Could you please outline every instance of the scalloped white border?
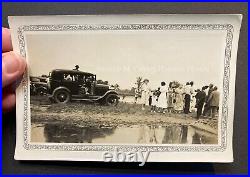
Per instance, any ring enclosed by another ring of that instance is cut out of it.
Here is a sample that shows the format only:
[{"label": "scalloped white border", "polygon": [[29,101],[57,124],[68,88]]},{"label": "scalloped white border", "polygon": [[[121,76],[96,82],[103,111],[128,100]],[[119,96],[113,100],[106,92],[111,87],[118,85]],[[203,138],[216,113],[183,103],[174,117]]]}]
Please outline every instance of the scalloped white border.
[{"label": "scalloped white border", "polygon": [[227,144],[227,132],[228,106],[229,91],[230,71],[230,64],[232,47],[233,33],[233,26],[230,24],[140,24],[96,25],[73,25],[63,24],[61,25],[27,25],[19,27],[17,31],[20,50],[20,54],[25,57],[26,55],[24,35],[24,32],[29,31],[69,31],[92,30],[204,30],[224,30],[227,34],[225,40],[226,44],[224,62],[223,92],[223,98],[221,122],[221,142],[219,146],[218,145],[194,146],[195,145],[187,146],[181,145],[175,146],[167,145],[159,145],[155,146],[145,145],[102,145],[84,144],[74,145],[76,144],[58,145],[30,144],[28,140],[29,126],[29,118],[28,113],[30,96],[28,90],[28,73],[25,73],[22,83],[24,99],[24,115],[23,130],[24,142],[23,147],[27,150],[44,150],[67,151],[113,151],[116,149],[120,151],[141,151],[160,152],[158,151],[167,152],[222,152],[226,150]]}]

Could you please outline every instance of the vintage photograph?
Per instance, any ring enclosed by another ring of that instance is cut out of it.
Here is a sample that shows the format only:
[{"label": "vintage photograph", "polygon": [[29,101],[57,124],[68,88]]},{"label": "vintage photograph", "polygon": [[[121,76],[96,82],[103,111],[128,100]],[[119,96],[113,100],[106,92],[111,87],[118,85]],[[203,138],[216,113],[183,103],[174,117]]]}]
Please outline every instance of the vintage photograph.
[{"label": "vintage photograph", "polygon": [[188,30],[184,31],[168,30],[164,31],[98,31],[76,32],[42,32],[38,34],[26,34],[27,51],[30,63],[30,86],[31,126],[31,142],[66,143],[105,143],[160,144],[218,144],[218,128],[219,114],[222,85],[220,81],[223,62],[220,58],[225,38],[220,31],[196,31]]},{"label": "vintage photograph", "polygon": [[[50,154],[53,159],[82,160],[102,160],[102,153],[114,151],[119,152],[144,152],[151,153],[147,161],[232,161],[232,128],[234,100],[234,88],[237,47],[241,16],[235,15],[187,15],[108,15],[106,16],[63,16],[31,17],[10,17],[9,20],[12,31],[14,49],[26,58],[28,65],[27,70],[20,85],[17,90],[17,112],[21,113],[18,119],[16,159],[50,159],[46,154]],[[204,158],[199,158],[202,153]],[[70,151],[71,155],[66,152]]]}]

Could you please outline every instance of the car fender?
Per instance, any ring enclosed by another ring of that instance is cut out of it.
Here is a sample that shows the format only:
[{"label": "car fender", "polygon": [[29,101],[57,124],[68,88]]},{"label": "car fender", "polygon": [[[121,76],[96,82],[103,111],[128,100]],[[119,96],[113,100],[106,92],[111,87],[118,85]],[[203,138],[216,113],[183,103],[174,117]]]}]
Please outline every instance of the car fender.
[{"label": "car fender", "polygon": [[57,92],[55,91],[61,90],[65,90],[69,92],[70,93],[71,93],[69,89],[65,87],[61,86],[59,88],[58,86],[55,90],[54,88],[52,95],[55,96],[53,95]]},{"label": "car fender", "polygon": [[119,100],[118,93],[117,92],[113,90],[110,90],[108,91],[102,96],[97,99],[98,100],[102,99],[109,94],[116,94]]}]

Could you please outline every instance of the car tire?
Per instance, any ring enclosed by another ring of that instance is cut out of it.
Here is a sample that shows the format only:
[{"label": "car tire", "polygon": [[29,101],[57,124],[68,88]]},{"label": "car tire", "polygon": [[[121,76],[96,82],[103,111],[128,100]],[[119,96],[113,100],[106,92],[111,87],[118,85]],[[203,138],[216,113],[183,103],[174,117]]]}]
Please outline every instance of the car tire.
[{"label": "car tire", "polygon": [[116,106],[118,104],[119,100],[118,96],[115,94],[110,94],[106,96],[105,99],[105,104],[108,106]]},{"label": "car tire", "polygon": [[67,90],[61,89],[63,90],[57,90],[54,95],[54,99],[56,103],[67,103],[69,102],[71,98],[70,94]]}]

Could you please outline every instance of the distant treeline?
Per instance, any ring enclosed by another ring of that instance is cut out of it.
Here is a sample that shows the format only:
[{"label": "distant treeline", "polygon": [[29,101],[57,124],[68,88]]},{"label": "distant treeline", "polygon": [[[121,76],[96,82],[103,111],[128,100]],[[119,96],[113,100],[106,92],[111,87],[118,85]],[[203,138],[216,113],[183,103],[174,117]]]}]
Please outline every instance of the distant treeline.
[{"label": "distant treeline", "polygon": [[122,90],[122,89],[117,90],[117,92],[119,95],[126,96],[134,96],[135,94],[135,88],[133,87],[129,90],[130,89],[126,89]]}]

